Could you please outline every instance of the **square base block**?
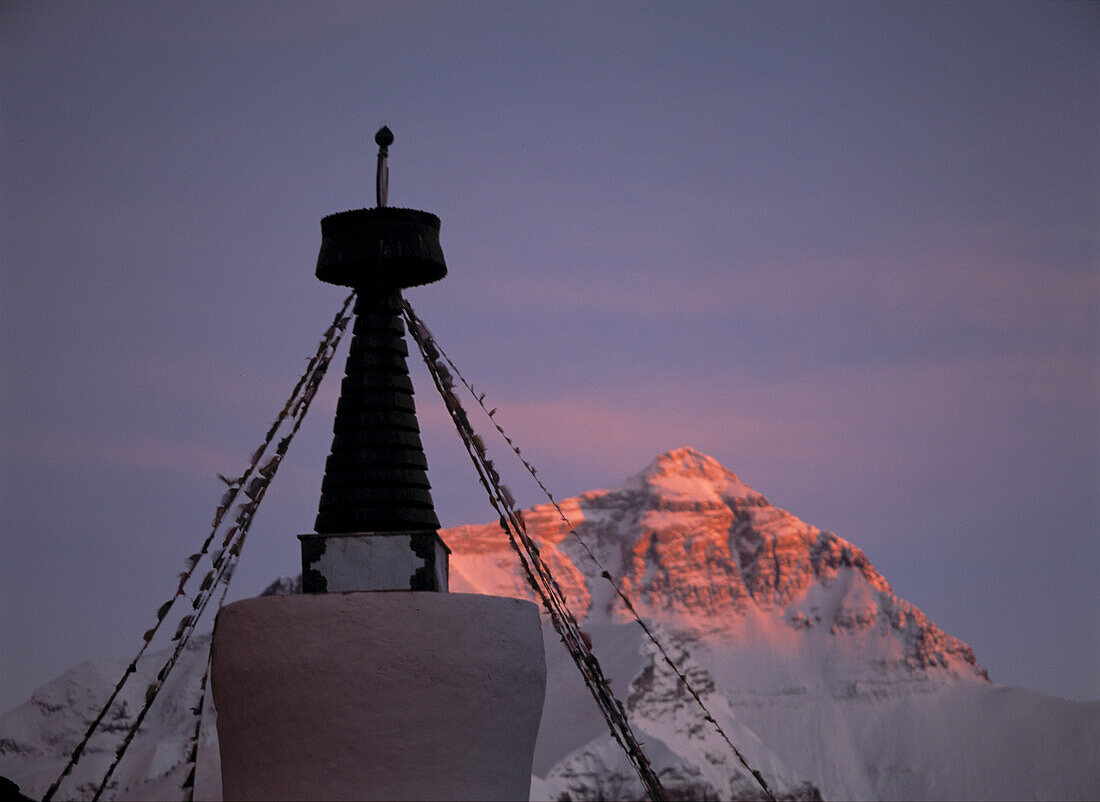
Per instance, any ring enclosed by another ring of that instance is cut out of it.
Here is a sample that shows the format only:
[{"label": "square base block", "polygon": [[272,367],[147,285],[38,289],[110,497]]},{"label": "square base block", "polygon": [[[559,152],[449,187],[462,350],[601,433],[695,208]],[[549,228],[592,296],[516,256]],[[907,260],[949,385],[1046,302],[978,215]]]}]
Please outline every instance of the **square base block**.
[{"label": "square base block", "polygon": [[448,556],[450,551],[435,530],[407,532],[319,534],[300,534],[303,561],[302,584],[304,593],[368,591],[429,591],[448,592]]}]

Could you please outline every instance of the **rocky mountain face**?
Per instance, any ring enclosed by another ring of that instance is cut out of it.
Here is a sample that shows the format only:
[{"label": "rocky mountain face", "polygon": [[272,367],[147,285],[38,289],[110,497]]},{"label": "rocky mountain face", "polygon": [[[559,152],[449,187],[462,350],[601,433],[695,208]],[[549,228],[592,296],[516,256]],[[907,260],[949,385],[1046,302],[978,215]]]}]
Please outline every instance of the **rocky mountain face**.
[{"label": "rocky mountain face", "polygon": [[[618,487],[584,493],[559,505],[577,533],[572,535],[556,509],[547,504],[525,511],[525,519],[585,631],[672,798],[750,799],[762,796],[756,782],[710,724],[602,576],[605,570],[630,597],[728,736],[781,799],[907,799],[1096,798],[1100,792],[1100,703],[1077,703],[992,684],[967,644],[943,632],[915,606],[897,596],[859,548],[774,506],[713,459],[689,448],[662,454]],[[567,653],[547,626],[548,688],[532,778],[532,799],[641,799],[642,788],[611,737]],[[40,795],[85,727],[96,698],[106,698],[111,685],[84,664],[40,690],[28,704],[0,717],[0,772]],[[442,533],[451,550],[451,591],[532,597],[516,558],[497,525],[455,527]],[[150,752],[119,772],[119,794],[133,798],[176,798],[185,738],[195,727],[180,702],[149,718]],[[218,797],[216,735],[206,722],[195,798]],[[272,584],[272,593],[295,592],[294,583],[284,579]],[[195,683],[205,656],[197,652],[190,670]]]},{"label": "rocky mountain face", "polygon": [[[616,489],[587,492],[559,506],[604,568],[598,568],[579,546],[558,512],[549,504],[525,512],[528,529],[535,534],[577,617],[593,623],[625,623],[632,619],[600,573],[605,568],[634,603],[640,614],[691,640],[722,642],[743,637],[750,626],[772,628],[775,645],[791,643],[791,634],[846,636],[845,645],[851,647],[854,641],[871,650],[877,674],[915,678],[946,674],[987,679],[968,645],[944,633],[917,608],[898,597],[860,549],[832,533],[819,530],[771,504],[713,459],[688,447],[664,454]],[[452,590],[509,595],[529,595],[497,526],[493,524],[448,529],[447,540],[452,549]]]}]

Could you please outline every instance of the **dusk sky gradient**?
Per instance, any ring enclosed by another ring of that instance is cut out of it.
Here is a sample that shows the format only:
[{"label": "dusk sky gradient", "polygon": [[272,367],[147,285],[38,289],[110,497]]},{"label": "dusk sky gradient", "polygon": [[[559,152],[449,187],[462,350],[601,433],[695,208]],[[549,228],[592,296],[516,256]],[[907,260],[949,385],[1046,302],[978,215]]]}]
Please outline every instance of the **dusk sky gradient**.
[{"label": "dusk sky gradient", "polygon": [[[322,215],[373,204],[374,130],[392,127],[390,202],[439,214],[449,278],[405,295],[559,497],[616,484],[664,450],[690,445],[716,458],[777,505],[860,546],[898,592],[971,647],[994,681],[1076,699],[1100,698],[1100,3],[10,3],[0,8],[0,709],[19,705],[33,689],[85,658],[129,659],[207,528],[222,489],[214,473],[238,474],[292,387],[345,293],[314,278]],[[312,530],[338,386],[331,375],[254,522],[230,598],[254,595],[274,578],[301,570],[297,534]],[[437,509],[445,526],[494,520],[422,365],[411,363]],[[492,448],[521,504],[542,500],[502,451]]]}]

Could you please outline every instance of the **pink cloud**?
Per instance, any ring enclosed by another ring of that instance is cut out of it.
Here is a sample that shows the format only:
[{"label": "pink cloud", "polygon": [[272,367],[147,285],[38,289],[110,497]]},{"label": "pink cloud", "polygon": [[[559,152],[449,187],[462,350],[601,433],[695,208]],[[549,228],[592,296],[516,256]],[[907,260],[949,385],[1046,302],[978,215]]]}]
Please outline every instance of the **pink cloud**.
[{"label": "pink cloud", "polygon": [[[689,316],[714,312],[766,316],[776,321],[804,319],[807,314],[856,307],[868,310],[874,319],[891,326],[951,324],[960,322],[999,333],[1041,333],[1049,337],[1079,334],[1095,314],[1100,295],[1100,273],[1084,264],[1067,270],[1029,262],[1013,250],[1014,232],[987,226],[979,237],[951,229],[916,233],[918,241],[905,249],[832,257],[815,255],[783,257],[766,261],[744,261],[731,257],[729,265],[716,266],[701,258],[664,269],[576,265],[522,272],[494,270],[492,284],[471,288],[472,304],[492,308],[558,310],[564,320],[573,311],[610,314]],[[580,292],[575,278],[585,276]]]},{"label": "pink cloud", "polygon": [[[902,364],[831,366],[784,378],[728,373],[697,381],[662,384],[623,380],[570,388],[532,398],[490,392],[486,402],[501,409],[495,416],[537,466],[542,461],[579,466],[618,478],[641,467],[658,452],[689,444],[714,455],[736,471],[741,460],[760,465],[785,465],[792,471],[826,471],[837,462],[847,463],[844,470],[873,471],[875,465],[894,465],[902,452],[911,471],[951,454],[953,458],[1010,451],[1030,431],[1028,415],[1049,406],[1051,416],[1068,409],[1083,411],[1096,402],[1097,380],[1088,359],[1069,356],[1054,360],[1025,353],[992,358],[969,355]],[[420,403],[422,428],[434,437],[453,437],[450,421],[429,402]],[[491,441],[492,427],[479,412],[471,411],[471,421]]]}]

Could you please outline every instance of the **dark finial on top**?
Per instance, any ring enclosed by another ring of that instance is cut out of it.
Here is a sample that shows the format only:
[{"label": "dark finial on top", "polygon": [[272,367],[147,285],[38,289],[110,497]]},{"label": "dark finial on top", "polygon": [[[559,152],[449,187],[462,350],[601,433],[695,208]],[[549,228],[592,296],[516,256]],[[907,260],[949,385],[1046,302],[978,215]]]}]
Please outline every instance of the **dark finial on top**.
[{"label": "dark finial on top", "polygon": [[379,208],[385,207],[387,202],[388,188],[388,167],[386,163],[388,152],[388,147],[394,140],[393,134],[388,127],[384,126],[375,134],[375,140],[379,147],[379,151],[377,159],[376,184],[376,201]]}]

